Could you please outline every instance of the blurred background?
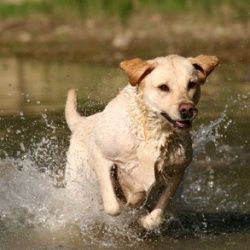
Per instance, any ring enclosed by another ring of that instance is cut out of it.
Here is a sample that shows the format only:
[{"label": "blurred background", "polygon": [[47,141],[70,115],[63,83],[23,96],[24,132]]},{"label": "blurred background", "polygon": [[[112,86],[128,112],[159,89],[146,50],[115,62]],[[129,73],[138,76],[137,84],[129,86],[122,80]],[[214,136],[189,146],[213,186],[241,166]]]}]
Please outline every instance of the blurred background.
[{"label": "blurred background", "polygon": [[[179,54],[185,56],[193,56],[203,53],[217,55],[223,64],[230,64],[230,70],[243,77],[242,81],[247,81],[250,77],[249,69],[250,53],[250,5],[248,0],[202,0],[198,1],[192,0],[1,0],[0,5],[0,70],[1,74],[0,97],[1,113],[15,113],[24,109],[28,112],[40,110],[46,106],[51,109],[53,105],[56,110],[63,109],[66,90],[70,87],[82,88],[88,84],[88,89],[82,90],[90,93],[96,89],[96,83],[102,89],[100,99],[106,102],[111,96],[112,91],[116,91],[125,79],[118,69],[119,62],[124,59],[137,57],[148,58],[170,54]],[[112,81],[108,90],[103,87],[102,81]]]},{"label": "blurred background", "polygon": [[[249,249],[250,239],[250,191],[249,187],[250,171],[250,17],[250,0],[65,0],[0,0],[0,249],[101,249],[166,249],[166,245],[171,249]],[[72,202],[74,195],[67,195],[67,190],[59,187],[63,176],[70,133],[64,120],[64,108],[67,90],[71,87],[78,89],[79,109],[82,114],[89,115],[102,110],[108,101],[117,94],[119,90],[127,84],[127,77],[119,68],[119,62],[124,59],[139,57],[146,59],[170,54],[178,54],[189,57],[201,54],[214,54],[222,61],[203,86],[198,116],[195,121],[192,132],[194,152],[194,161],[188,169],[180,192],[167,213],[166,221],[158,233],[144,234],[126,219],[133,218],[133,212],[128,216],[111,218],[102,213],[102,205],[96,206],[92,189],[82,191],[86,198]]]},{"label": "blurred background", "polygon": [[0,7],[0,55],[14,55],[20,57],[39,57],[47,60],[52,58],[76,61],[83,61],[103,63],[114,63],[125,57],[142,56],[152,57],[172,53],[187,55],[195,54],[203,52],[217,54],[221,59],[229,61],[247,61],[249,57],[250,29],[249,25],[250,9],[248,0],[202,0],[198,1],[192,0],[1,0]]}]

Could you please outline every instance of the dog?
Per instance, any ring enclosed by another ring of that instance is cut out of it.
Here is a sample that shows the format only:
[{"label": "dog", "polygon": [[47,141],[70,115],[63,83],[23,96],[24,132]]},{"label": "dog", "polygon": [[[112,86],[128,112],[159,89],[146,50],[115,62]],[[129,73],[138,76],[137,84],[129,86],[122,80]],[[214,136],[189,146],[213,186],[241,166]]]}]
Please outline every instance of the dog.
[{"label": "dog", "polygon": [[[65,110],[66,121],[72,133],[67,159],[65,174],[66,181],[68,186],[81,185],[83,172],[88,168],[94,169],[98,181],[104,209],[107,214],[114,216],[120,214],[123,204],[121,200],[125,200],[127,206],[140,207],[143,202],[148,201],[150,205],[149,211],[140,218],[140,223],[145,229],[150,230],[158,228],[164,219],[164,213],[182,178],[186,168],[192,160],[192,143],[190,133],[192,122],[196,116],[198,111],[196,107],[200,97],[201,87],[219,62],[217,56],[204,55],[188,58],[177,55],[164,56],[150,60],[134,59],[122,61],[119,66],[125,71],[128,77],[128,83],[113,100],[109,102],[103,111],[87,117],[82,117],[77,111],[77,103],[76,92],[71,89],[68,93]],[[114,168],[116,175],[112,174]],[[122,194],[123,199],[118,197]]]}]

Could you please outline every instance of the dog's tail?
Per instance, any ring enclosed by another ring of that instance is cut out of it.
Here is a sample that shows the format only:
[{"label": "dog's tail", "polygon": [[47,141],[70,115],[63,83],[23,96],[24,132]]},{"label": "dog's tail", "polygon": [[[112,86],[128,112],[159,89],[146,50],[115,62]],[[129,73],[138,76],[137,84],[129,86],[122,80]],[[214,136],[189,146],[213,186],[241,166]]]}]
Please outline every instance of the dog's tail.
[{"label": "dog's tail", "polygon": [[76,92],[74,89],[70,89],[68,92],[67,97],[65,109],[65,115],[66,121],[68,125],[68,126],[72,133],[75,130],[76,126],[79,122],[81,120],[81,116],[80,115],[77,111],[77,97]]}]

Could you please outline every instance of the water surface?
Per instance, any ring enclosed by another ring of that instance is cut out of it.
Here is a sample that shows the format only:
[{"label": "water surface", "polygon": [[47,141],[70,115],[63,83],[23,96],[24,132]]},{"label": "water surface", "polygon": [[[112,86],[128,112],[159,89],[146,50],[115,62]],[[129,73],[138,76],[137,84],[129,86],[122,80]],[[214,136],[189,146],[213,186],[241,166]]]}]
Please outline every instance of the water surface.
[{"label": "water surface", "polygon": [[222,64],[203,87],[203,92],[199,108],[199,114],[193,129],[194,148],[195,152],[194,161],[188,169],[184,180],[166,216],[166,221],[160,229],[151,233],[146,233],[137,225],[135,211],[129,211],[118,217],[113,218],[104,214],[95,184],[87,182],[82,185],[86,196],[82,201],[77,201],[61,187],[61,183],[70,133],[65,123],[63,111],[67,89],[71,87],[77,88],[81,114],[88,115],[103,109],[104,105],[126,84],[126,76],[116,67],[101,65],[90,65],[9,58],[0,58],[0,65],[0,197],[0,249],[150,249],[154,248],[161,249],[248,249],[250,241],[250,190],[249,186],[250,172],[250,123],[250,71],[247,65]]}]

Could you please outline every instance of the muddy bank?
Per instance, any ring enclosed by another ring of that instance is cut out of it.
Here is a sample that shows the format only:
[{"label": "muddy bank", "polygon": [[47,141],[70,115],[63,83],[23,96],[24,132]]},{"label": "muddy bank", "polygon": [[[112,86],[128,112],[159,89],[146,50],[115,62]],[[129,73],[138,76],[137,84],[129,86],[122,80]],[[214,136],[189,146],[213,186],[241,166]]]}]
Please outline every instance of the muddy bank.
[{"label": "muddy bank", "polygon": [[205,17],[194,15],[173,15],[169,16],[158,14],[149,14],[144,13],[140,15],[134,15],[124,21],[116,18],[98,17],[84,19],[74,18],[70,20],[59,20],[52,17],[44,16],[34,16],[23,18],[7,19],[0,21],[0,54],[3,56],[15,55],[19,57],[35,57],[46,60],[54,59],[85,62],[106,63],[110,64],[115,63],[124,58],[137,56],[146,57],[151,57],[173,53],[185,55],[195,55],[201,53],[207,53],[216,54],[223,60],[231,62],[240,61],[249,62],[250,54],[249,48],[250,44],[250,21],[246,20],[242,21],[238,20],[224,20],[217,18],[209,19],[208,15]]}]

